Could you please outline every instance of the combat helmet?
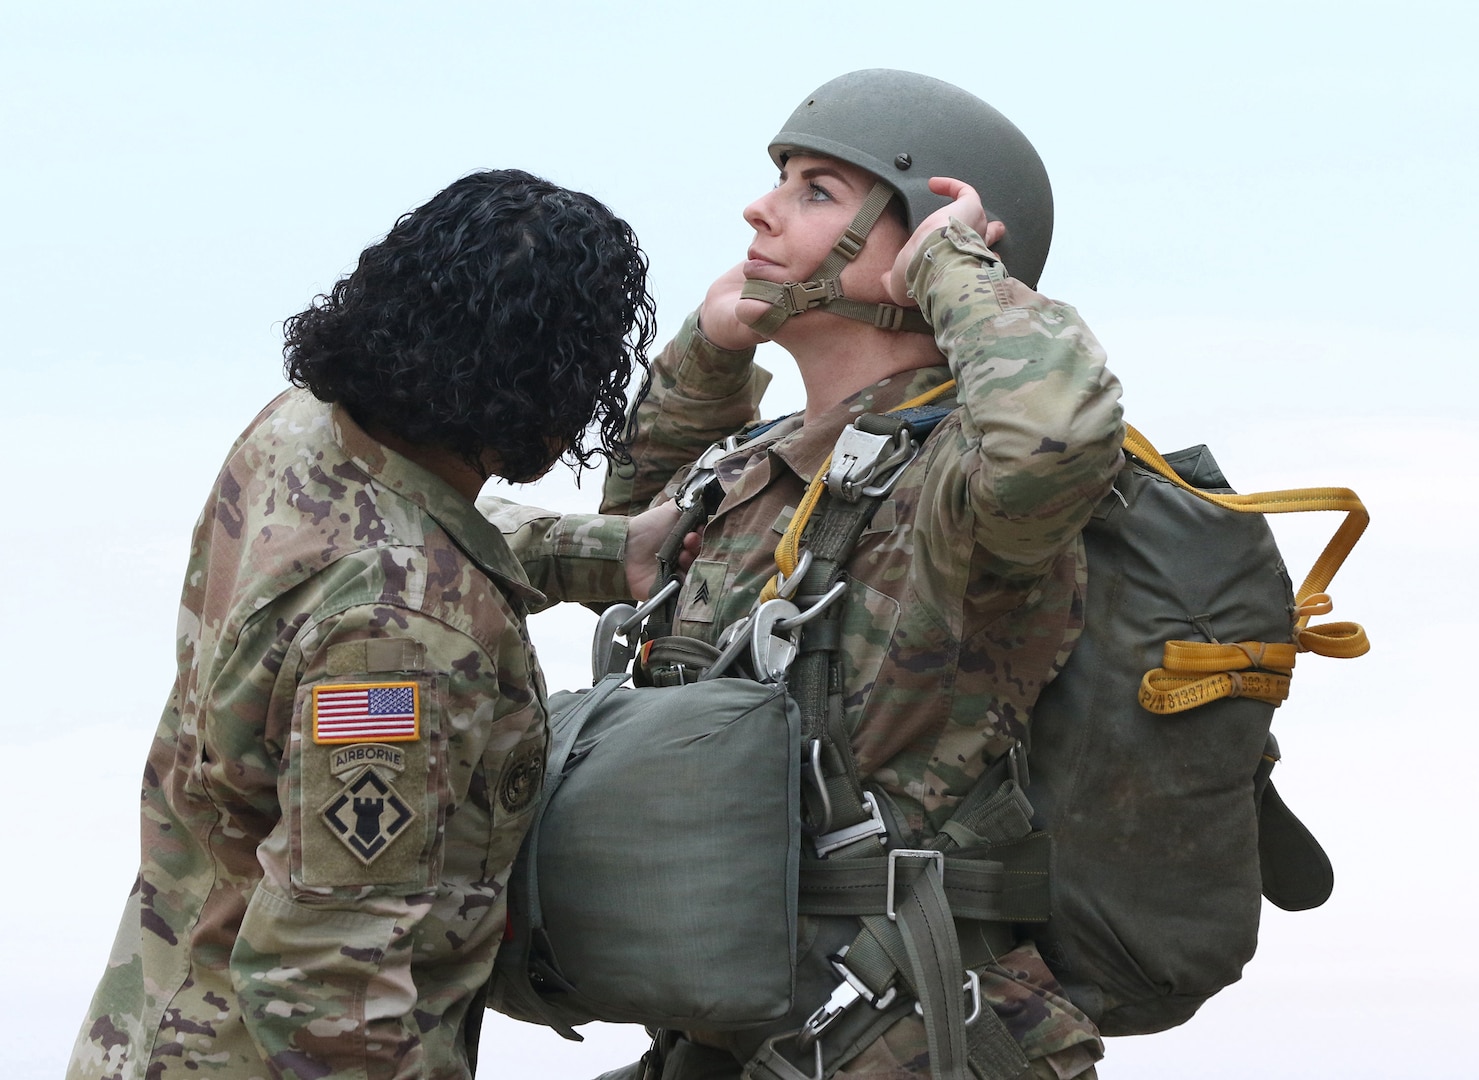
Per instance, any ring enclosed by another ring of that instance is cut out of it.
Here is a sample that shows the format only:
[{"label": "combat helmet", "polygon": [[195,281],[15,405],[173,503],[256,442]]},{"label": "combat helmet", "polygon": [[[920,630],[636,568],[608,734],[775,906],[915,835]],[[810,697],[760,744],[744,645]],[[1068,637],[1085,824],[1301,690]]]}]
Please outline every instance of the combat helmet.
[{"label": "combat helmet", "polygon": [[1031,143],[1005,116],[973,95],[944,81],[913,73],[887,69],[866,69],[845,74],[824,84],[805,99],[770,142],[769,153],[780,168],[792,153],[814,153],[845,161],[874,176],[875,189],[811,281],[784,285],[753,280],[746,283],[744,295],[770,302],[774,306],[755,327],[771,334],[785,319],[817,306],[887,328],[930,332],[919,312],[854,301],[842,295],[838,274],[859,252],[867,235],[893,195],[901,197],[910,231],[948,200],[927,188],[931,176],[949,176],[968,182],[978,193],[989,215],[1006,225],[1006,234],[995,247],[1011,275],[1035,288],[1050,247],[1053,218],[1052,192],[1046,170]]}]

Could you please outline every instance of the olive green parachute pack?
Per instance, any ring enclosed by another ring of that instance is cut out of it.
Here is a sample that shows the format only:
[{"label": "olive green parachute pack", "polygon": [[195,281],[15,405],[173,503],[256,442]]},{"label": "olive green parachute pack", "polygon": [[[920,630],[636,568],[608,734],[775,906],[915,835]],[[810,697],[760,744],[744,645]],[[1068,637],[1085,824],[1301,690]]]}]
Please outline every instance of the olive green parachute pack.
[{"label": "olive green parachute pack", "polygon": [[[1326,588],[1368,521],[1359,499],[1345,488],[1234,495],[1205,446],[1163,456],[1130,428],[1126,463],[1083,533],[1089,569],[1084,632],[1066,668],[1038,699],[1028,741],[993,764],[938,834],[924,845],[905,835],[885,792],[858,779],[842,720],[836,626],[853,542],[948,407],[920,400],[884,416],[864,415],[846,430],[777,548],[777,574],[750,615],[712,646],[665,636],[662,609],[676,592],[676,542],[706,516],[712,463],[736,442],[701,458],[678,497],[685,515],[659,558],[670,585],[640,610],[624,604],[604,614],[593,653],[594,688],[551,697],[551,755],[538,817],[517,860],[510,887],[510,935],[497,959],[489,1006],[577,1038],[575,1026],[594,1020],[753,1033],[745,1075],[760,1080],[823,1080],[911,1009],[924,1017],[934,1077],[1012,1080],[1028,1068],[1019,1048],[978,992],[975,971],[1021,939],[1034,939],[1068,996],[1109,1035],[1148,1033],[1179,1024],[1240,973],[1256,947],[1261,896],[1291,911],[1321,905],[1334,885],[1329,860],[1269,782],[1278,751],[1269,729],[1300,651],[1347,658],[1367,651],[1365,632],[1353,623],[1309,624],[1331,607]],[[1312,510],[1344,512],[1343,522],[1299,590],[1294,590],[1264,515]],[[797,958],[797,914],[816,919],[815,937]],[[634,652],[641,687],[621,687]]]}]

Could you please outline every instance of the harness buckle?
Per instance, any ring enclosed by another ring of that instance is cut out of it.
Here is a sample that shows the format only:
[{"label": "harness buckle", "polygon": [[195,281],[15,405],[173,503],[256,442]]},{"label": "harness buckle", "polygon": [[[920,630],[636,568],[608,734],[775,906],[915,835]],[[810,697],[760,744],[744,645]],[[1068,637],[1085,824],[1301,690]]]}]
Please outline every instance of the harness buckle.
[{"label": "harness buckle", "polygon": [[897,913],[895,905],[897,861],[902,858],[929,860],[937,866],[942,882],[945,870],[945,856],[942,851],[927,849],[905,849],[899,848],[888,851],[886,898],[886,916],[891,921],[897,921]]},{"label": "harness buckle", "polygon": [[809,1077],[794,1066],[776,1048],[778,1043],[787,1039],[793,1039],[803,1052],[806,1048],[801,1042],[801,1032],[788,1033],[784,1032],[766,1040],[756,1057],[764,1056],[767,1069],[782,1080],[824,1080],[825,1073],[821,1045],[813,1039],[814,1059],[814,1073]]},{"label": "harness buckle", "polygon": [[916,454],[919,447],[906,428],[900,427],[894,435],[874,434],[850,426],[843,429],[834,448],[826,482],[829,492],[852,503],[864,496],[872,498],[887,494]]},{"label": "harness buckle", "polygon": [[688,510],[697,504],[704,490],[715,477],[715,466],[720,459],[737,447],[737,440],[732,436],[724,441],[711,444],[692,465],[688,474],[673,498],[680,510]]},{"label": "harness buckle", "polygon": [[890,985],[882,994],[876,994],[845,965],[848,948],[844,947],[837,953],[827,959],[843,981],[836,986],[826,1002],[813,1013],[803,1025],[797,1036],[797,1045],[804,1050],[814,1043],[829,1026],[849,1008],[859,1001],[865,1001],[875,1009],[881,1011],[893,1004],[898,994],[898,986]]},{"label": "harness buckle", "polygon": [[[832,852],[860,840],[885,834],[887,829],[876,801],[871,792],[862,792],[863,805],[870,815],[868,819],[812,838],[817,859],[824,858]],[[889,883],[891,896],[893,881],[893,863],[890,859],[889,870]],[[943,864],[943,853],[934,853],[940,855]],[[817,782],[821,783],[821,777],[816,777]]]}]

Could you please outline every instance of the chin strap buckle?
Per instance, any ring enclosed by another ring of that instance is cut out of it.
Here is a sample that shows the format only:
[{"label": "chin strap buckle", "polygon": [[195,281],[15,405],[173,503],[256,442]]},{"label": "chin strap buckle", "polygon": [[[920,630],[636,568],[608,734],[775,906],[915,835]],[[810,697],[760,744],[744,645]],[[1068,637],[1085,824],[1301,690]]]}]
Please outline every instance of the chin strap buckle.
[{"label": "chin strap buckle", "polygon": [[792,316],[844,297],[839,278],[830,277],[806,282],[788,282],[781,286],[783,305]]}]

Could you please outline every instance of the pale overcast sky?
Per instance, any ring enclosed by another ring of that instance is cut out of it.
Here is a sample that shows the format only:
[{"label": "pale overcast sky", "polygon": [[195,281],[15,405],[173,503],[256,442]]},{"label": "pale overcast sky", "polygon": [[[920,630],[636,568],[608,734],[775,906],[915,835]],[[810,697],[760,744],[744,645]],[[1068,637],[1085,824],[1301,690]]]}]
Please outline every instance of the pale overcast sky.
[{"label": "pale overcast sky", "polygon": [[[596,194],[632,222],[650,255],[664,330],[670,333],[749,242],[739,209],[774,181],[764,145],[801,98],[824,80],[860,66],[911,68],[961,85],[1001,108],[1038,145],[1056,188],[1057,230],[1042,289],[1075,304],[1100,336],[1124,385],[1128,418],[1165,449],[1206,441],[1241,490],[1337,483],[1359,491],[1374,523],[1333,587],[1337,618],[1364,622],[1375,648],[1360,661],[1300,660],[1291,700],[1277,715],[1280,791],[1323,840],[1337,867],[1336,895],[1323,909],[1294,916],[1267,907],[1262,945],[1242,980],[1174,1033],[1111,1042],[1102,1078],[1470,1075],[1479,937],[1473,918],[1475,707],[1461,692],[1468,615],[1475,611],[1476,297],[1479,18],[1472,2],[951,4],[435,3],[6,2],[0,5],[0,197],[10,213],[0,250],[0,366],[6,394],[0,448],[8,494],[0,648],[11,658],[5,748],[0,1014],[7,1018],[6,1076],[58,1077],[99,974],[136,864],[139,771],[173,672],[174,614],[191,525],[234,435],[280,387],[280,322],[333,282],[399,215],[473,168],[518,166]],[[583,1079],[636,1056],[640,1032],[600,1028],[579,1048],[541,1030],[495,1020],[485,1027],[482,1075]],[[591,618],[579,610],[534,620],[552,688],[581,683]],[[1276,526],[1297,579],[1336,520]],[[564,473],[512,497],[574,510],[593,506],[595,478],[577,492]],[[772,414],[799,402],[785,356],[773,353]]]}]

